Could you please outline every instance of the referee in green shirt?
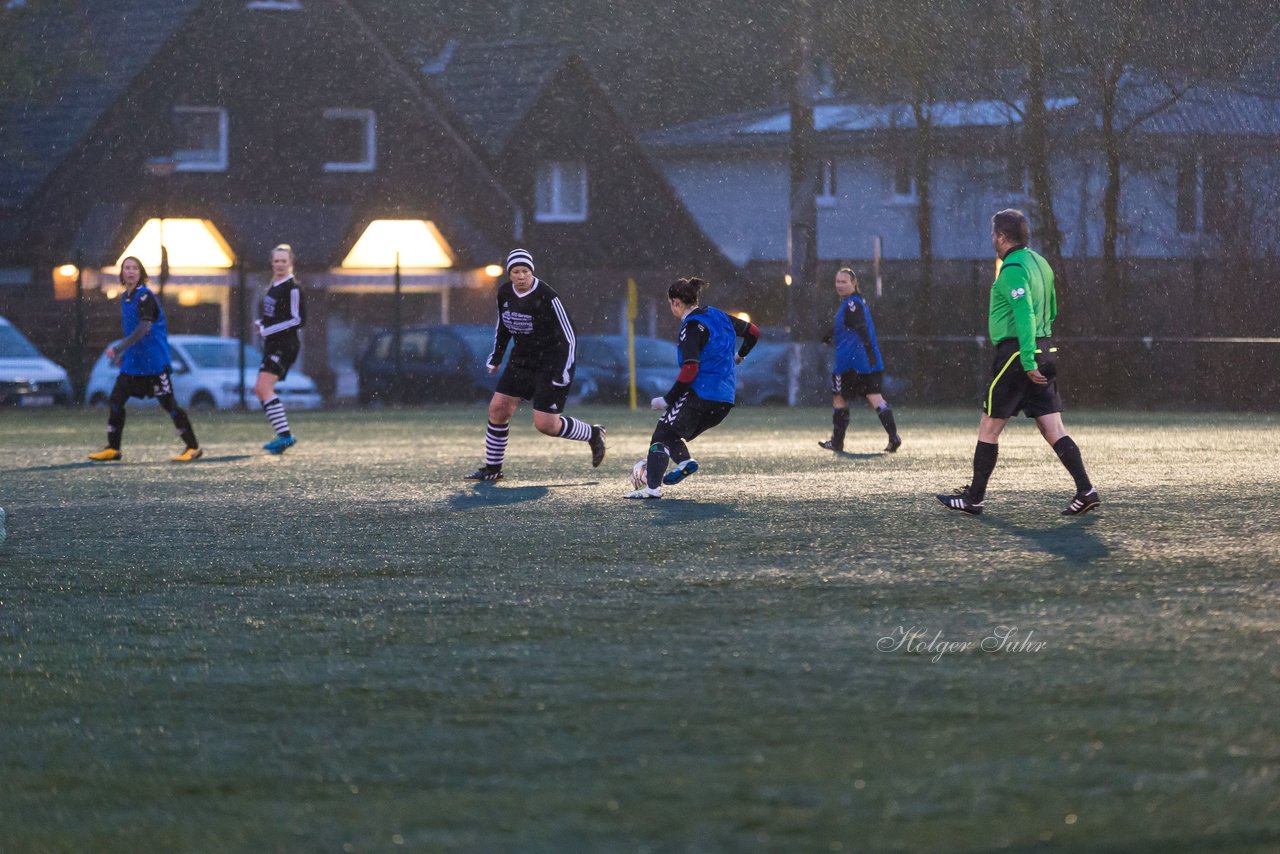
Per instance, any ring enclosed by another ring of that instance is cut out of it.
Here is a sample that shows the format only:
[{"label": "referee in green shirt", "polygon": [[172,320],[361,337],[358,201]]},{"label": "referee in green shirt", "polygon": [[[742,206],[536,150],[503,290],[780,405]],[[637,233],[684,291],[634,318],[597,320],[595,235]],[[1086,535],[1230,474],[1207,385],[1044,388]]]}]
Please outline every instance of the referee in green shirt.
[{"label": "referee in green shirt", "polygon": [[1076,516],[1100,506],[1100,499],[1087,475],[1079,448],[1066,433],[1061,416],[1061,402],[1056,383],[1056,348],[1051,343],[1052,325],[1057,313],[1053,271],[1043,257],[1026,247],[1031,233],[1026,216],[1019,210],[1005,209],[992,218],[992,245],[1002,263],[990,293],[989,336],[995,348],[991,382],[985,393],[974,458],[972,483],[954,493],[937,495],[938,500],[948,508],[976,515],[983,513],[987,483],[997,461],[999,437],[1009,419],[1020,411],[1034,419],[1044,439],[1050,444],[1075,481],[1076,494],[1062,515]]}]

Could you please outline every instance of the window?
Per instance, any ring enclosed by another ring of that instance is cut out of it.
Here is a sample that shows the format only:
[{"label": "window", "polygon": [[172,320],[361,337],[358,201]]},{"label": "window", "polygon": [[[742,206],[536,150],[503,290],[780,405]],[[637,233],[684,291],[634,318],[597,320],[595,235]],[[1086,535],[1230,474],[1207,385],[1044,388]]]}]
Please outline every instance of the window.
[{"label": "window", "polygon": [[835,160],[825,159],[819,163],[819,187],[816,202],[819,207],[835,207],[837,200],[836,167]]},{"label": "window", "polygon": [[1027,169],[1026,162],[1020,153],[1015,152],[1010,154],[1005,165],[1002,190],[1009,196],[1016,197],[1024,197],[1027,193]]},{"label": "window", "polygon": [[323,111],[324,125],[323,134],[327,160],[323,167],[325,172],[372,172],[376,166],[376,120],[373,111],[364,109],[330,108]]},{"label": "window", "polygon": [[228,164],[228,120],[226,111],[218,107],[175,107],[173,118],[175,149],[173,154],[177,171],[225,171]]},{"label": "window", "polygon": [[535,195],[535,219],[540,222],[582,222],[587,220],[587,176],[585,164],[580,161],[543,161],[537,168]]},{"label": "window", "polygon": [[1218,159],[1204,162],[1202,188],[1202,216],[1203,230],[1207,233],[1218,235],[1227,234],[1233,231],[1238,221],[1242,199],[1240,190],[1241,184],[1239,170],[1235,164]]},{"label": "window", "polygon": [[892,193],[894,201],[903,202],[912,202],[916,200],[916,187],[914,163],[913,158],[909,156],[899,156],[895,162]]},{"label": "window", "polygon": [[1205,234],[1222,234],[1233,230],[1240,214],[1239,207],[1242,202],[1242,181],[1238,164],[1221,158],[1204,158],[1193,152],[1186,152],[1178,160],[1176,178],[1176,225],[1179,233],[1184,235]]},{"label": "window", "polygon": [[1193,153],[1186,153],[1180,157],[1177,165],[1176,186],[1176,221],[1178,233],[1191,234],[1198,232],[1198,157]]}]

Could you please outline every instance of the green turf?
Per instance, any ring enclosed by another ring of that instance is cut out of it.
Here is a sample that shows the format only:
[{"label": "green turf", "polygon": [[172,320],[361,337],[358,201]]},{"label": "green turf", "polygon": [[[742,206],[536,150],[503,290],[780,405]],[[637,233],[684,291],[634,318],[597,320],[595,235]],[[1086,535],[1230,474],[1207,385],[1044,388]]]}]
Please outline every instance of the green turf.
[{"label": "green turf", "polygon": [[[1276,850],[1280,845],[1280,607],[1276,416],[1069,413],[1068,420],[1105,502],[1100,512],[1069,521],[1057,516],[1072,494],[1069,478],[1028,422],[1010,425],[983,518],[944,511],[931,495],[966,483],[975,435],[975,413],[900,408],[903,451],[890,457],[873,414],[855,409],[847,457],[819,451],[830,410],[743,410],[692,446],[704,469],[658,502],[621,501],[630,467],[646,447],[654,416],[607,408],[576,412],[609,425],[609,459],[592,471],[586,446],[536,435],[525,409],[514,423],[505,482],[477,488],[458,479],[480,461],[484,408],[291,415],[301,443],[281,459],[257,450],[268,435],[260,414],[197,417],[208,457],[193,466],[168,463],[178,444],[162,414],[131,413],[123,464],[81,462],[103,442],[103,413],[0,413],[0,503],[8,512],[8,540],[0,549],[0,843],[4,851],[328,850],[631,851],[1027,850]],[[1016,626],[1019,651],[885,649],[902,630],[975,646],[1001,626]]]}]

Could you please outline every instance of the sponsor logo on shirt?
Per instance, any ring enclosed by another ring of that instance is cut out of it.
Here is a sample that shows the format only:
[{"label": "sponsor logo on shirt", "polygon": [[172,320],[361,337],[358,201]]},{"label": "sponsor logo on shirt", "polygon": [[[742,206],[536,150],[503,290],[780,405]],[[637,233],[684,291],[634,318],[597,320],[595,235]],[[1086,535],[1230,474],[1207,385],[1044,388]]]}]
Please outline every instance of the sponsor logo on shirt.
[{"label": "sponsor logo on shirt", "polygon": [[513,334],[528,334],[532,333],[534,328],[532,315],[508,310],[504,310],[501,315],[503,325]]},{"label": "sponsor logo on shirt", "polygon": [[274,316],[276,305],[276,300],[272,297],[268,296],[264,296],[263,301],[263,315],[269,317]]},{"label": "sponsor logo on shirt", "polygon": [[1026,288],[1015,288],[1010,292],[1010,296],[1012,300],[1016,300],[1020,298],[1026,294]]}]

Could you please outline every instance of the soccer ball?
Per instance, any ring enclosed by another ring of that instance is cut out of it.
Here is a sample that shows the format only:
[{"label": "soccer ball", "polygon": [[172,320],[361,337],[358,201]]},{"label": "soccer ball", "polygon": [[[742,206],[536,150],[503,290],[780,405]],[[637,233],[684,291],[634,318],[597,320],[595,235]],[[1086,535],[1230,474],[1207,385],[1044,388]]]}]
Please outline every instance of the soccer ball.
[{"label": "soccer ball", "polygon": [[640,459],[634,465],[631,471],[630,478],[631,485],[636,489],[644,489],[647,485],[647,459]]}]

